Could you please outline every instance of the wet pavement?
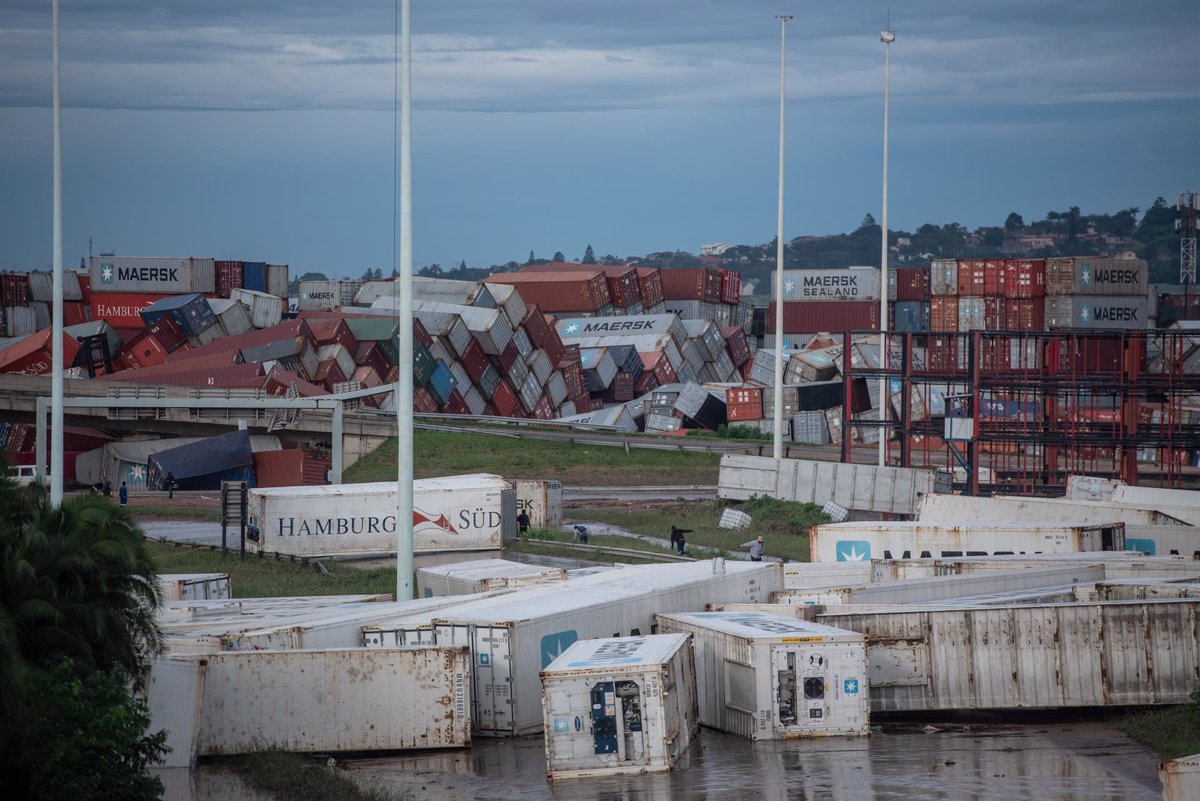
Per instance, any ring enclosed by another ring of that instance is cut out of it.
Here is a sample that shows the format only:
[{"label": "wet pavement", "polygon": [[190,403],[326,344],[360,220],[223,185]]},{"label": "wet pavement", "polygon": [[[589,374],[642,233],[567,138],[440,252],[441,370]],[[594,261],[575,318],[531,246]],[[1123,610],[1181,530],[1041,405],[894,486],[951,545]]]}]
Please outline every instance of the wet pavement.
[{"label": "wet pavement", "polygon": [[1040,800],[1051,801],[1156,801],[1161,798],[1155,756],[1105,724],[1085,724],[970,728],[959,726],[929,734],[916,730],[879,734],[859,739],[838,738],[755,742],[704,729],[675,770],[669,773],[546,782],[543,739],[476,740],[470,750],[347,760],[340,764],[362,784],[388,790],[412,801],[532,801],[536,799],[569,799],[573,801],[780,801],[888,801],[930,799],[985,801]]}]

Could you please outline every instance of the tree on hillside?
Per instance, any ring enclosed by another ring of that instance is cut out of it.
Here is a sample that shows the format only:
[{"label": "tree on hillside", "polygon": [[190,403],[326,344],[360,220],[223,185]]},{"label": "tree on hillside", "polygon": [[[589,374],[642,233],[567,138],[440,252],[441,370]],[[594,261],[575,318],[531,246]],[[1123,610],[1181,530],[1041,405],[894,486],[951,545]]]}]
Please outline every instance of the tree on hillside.
[{"label": "tree on hillside", "polygon": [[869,228],[877,227],[878,223],[871,213],[868,212],[864,217],[861,222],[858,230],[861,230]]},{"label": "tree on hillside", "polygon": [[1019,230],[1024,228],[1025,224],[1022,216],[1018,213],[1014,211],[1007,216],[1004,223],[1004,228],[1009,231]]},{"label": "tree on hillside", "polygon": [[526,264],[532,264],[535,260],[535,255],[533,250],[531,250],[527,261]]},{"label": "tree on hillside", "polygon": [[433,263],[422,268],[418,271],[418,275],[426,277],[440,277],[443,275],[443,271],[439,263]]},{"label": "tree on hillside", "polygon": [[585,250],[585,254],[581,260],[581,264],[597,264],[592,245],[588,244]]},{"label": "tree on hillside", "polygon": [[552,257],[551,261],[557,263],[561,263],[566,261],[565,255],[560,251],[556,251]]}]

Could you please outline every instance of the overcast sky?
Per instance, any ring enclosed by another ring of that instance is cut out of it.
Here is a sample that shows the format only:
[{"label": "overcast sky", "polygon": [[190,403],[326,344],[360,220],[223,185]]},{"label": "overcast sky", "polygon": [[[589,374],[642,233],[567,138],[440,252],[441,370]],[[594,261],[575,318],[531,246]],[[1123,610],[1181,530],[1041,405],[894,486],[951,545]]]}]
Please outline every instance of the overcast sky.
[{"label": "overcast sky", "polygon": [[[775,236],[780,28],[772,15],[789,12],[787,88],[786,237],[847,231],[880,208],[884,49],[878,38],[889,3],[794,3],[756,0],[413,0],[415,263],[481,266],[561,251],[576,259],[590,242],[599,255],[698,248],[708,242],[761,243]],[[65,259],[72,265],[93,245],[125,255],[194,255],[290,263],[294,270],[359,275],[364,268],[393,264],[395,2],[314,0],[62,0]],[[1200,4],[1192,0],[1007,0],[1002,3],[917,0],[892,4],[891,228],[911,229],[923,223],[999,224],[1014,209],[1031,219],[1076,204],[1086,212],[1114,211],[1200,187]],[[6,0],[0,14],[0,267],[44,268],[51,260],[50,0]]]}]

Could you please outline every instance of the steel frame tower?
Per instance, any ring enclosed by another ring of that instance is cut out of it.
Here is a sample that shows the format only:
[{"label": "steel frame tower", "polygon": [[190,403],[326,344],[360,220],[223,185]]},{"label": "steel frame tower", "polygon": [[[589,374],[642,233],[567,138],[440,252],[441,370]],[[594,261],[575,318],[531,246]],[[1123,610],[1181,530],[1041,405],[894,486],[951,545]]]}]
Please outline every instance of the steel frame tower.
[{"label": "steel frame tower", "polygon": [[1185,286],[1185,292],[1196,283],[1197,251],[1196,245],[1197,227],[1197,215],[1200,208],[1200,195],[1194,192],[1184,192],[1177,197],[1177,216],[1175,224],[1176,230],[1180,232],[1180,283]]}]

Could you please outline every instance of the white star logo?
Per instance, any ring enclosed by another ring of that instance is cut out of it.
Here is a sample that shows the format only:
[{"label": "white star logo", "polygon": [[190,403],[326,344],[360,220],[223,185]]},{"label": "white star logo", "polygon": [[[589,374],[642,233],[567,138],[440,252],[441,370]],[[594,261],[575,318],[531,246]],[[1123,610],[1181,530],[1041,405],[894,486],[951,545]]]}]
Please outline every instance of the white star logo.
[{"label": "white star logo", "polygon": [[844,687],[844,691],[851,694],[858,693],[859,689],[859,685],[857,680],[851,679],[846,681]]},{"label": "white star logo", "polygon": [[103,283],[111,283],[113,279],[113,268],[111,264],[103,264],[101,270],[101,279]]},{"label": "white star logo", "polygon": [[130,468],[130,478],[135,481],[139,481],[144,479],[145,468],[140,465],[135,465]]},{"label": "white star logo", "polygon": [[850,551],[841,551],[839,555],[842,561],[864,561],[866,556],[866,552],[860,553],[858,552],[855,546],[851,546]]},{"label": "white star logo", "polygon": [[1088,322],[1090,317],[1090,306],[1086,305],[1081,305],[1080,312],[1080,317],[1082,322]]},{"label": "white star logo", "polygon": [[793,294],[796,286],[794,281],[784,281],[784,294],[787,295]]},{"label": "white star logo", "polygon": [[1091,279],[1091,271],[1090,266],[1084,265],[1081,271],[1081,283],[1086,286],[1090,285]]},{"label": "white star logo", "polygon": [[571,324],[565,327],[564,332],[568,334],[575,333],[579,328],[578,324]]}]

